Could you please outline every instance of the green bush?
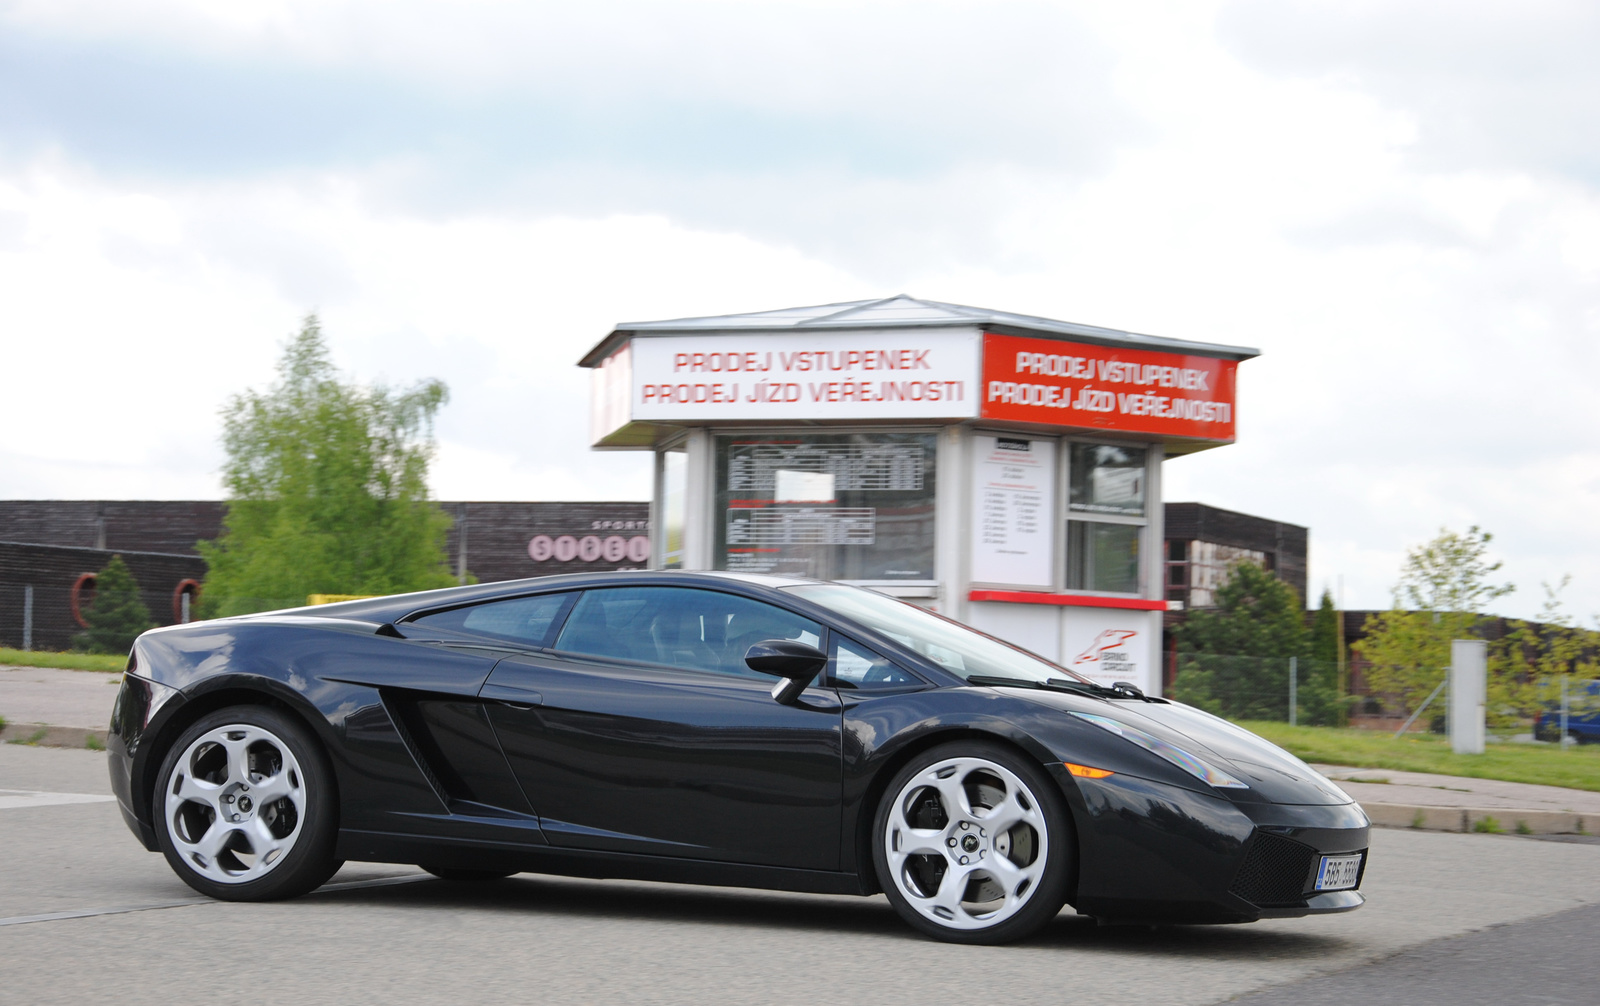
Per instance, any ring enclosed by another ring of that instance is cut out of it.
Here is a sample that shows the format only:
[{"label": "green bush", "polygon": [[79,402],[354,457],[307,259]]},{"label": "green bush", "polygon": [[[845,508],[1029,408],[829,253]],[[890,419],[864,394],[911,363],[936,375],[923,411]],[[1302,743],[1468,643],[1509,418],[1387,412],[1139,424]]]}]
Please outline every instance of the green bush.
[{"label": "green bush", "polygon": [[138,585],[120,555],[115,555],[96,578],[94,601],[84,616],[89,628],[74,639],[78,649],[97,654],[127,654],[137,636],[155,625],[140,596]]}]

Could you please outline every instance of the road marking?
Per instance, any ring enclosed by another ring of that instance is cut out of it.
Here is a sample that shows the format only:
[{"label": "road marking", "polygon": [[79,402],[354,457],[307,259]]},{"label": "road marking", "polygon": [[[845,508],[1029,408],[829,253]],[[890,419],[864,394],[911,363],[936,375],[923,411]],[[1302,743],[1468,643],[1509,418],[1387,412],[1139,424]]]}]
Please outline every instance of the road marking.
[{"label": "road marking", "polygon": [[[73,919],[132,913],[206,904],[228,904],[208,897],[193,897],[149,904],[90,909],[5,918],[0,918],[0,927]],[[438,879],[429,874],[424,873],[323,885],[310,895],[399,885]]]},{"label": "road marking", "polygon": [[109,795],[0,789],[0,810],[19,809],[33,807],[110,802],[115,798]]}]

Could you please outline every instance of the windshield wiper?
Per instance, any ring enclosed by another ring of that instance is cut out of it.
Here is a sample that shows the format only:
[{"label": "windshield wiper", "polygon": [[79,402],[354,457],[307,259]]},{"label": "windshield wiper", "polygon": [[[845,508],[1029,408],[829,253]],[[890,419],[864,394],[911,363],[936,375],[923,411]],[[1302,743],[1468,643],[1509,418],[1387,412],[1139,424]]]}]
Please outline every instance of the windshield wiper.
[{"label": "windshield wiper", "polygon": [[1023,687],[1046,690],[1067,691],[1102,697],[1121,697],[1121,693],[1101,685],[1058,678],[1043,680],[1016,678],[988,675],[971,675],[966,679],[969,683],[982,686]]},{"label": "windshield wiper", "polygon": [[1165,703],[1164,699],[1150,697],[1130,684],[1118,683],[1123,687],[1109,687],[1090,682],[1081,682],[1060,678],[1053,678],[1042,681],[1037,680],[986,675],[971,675],[966,680],[971,684],[982,686],[1020,687],[1067,692],[1101,698],[1120,699],[1136,699],[1148,702]]}]

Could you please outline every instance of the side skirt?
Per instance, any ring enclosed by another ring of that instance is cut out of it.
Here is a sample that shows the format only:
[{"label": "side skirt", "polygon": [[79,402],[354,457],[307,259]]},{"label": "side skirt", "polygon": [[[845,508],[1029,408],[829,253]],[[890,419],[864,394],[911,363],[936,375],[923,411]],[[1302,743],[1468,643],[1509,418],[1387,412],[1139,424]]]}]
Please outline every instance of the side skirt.
[{"label": "side skirt", "polygon": [[481,841],[452,840],[448,844],[401,834],[341,828],[336,855],[343,860],[434,865],[467,869],[499,869],[596,879],[622,879],[825,894],[864,896],[869,894],[856,874],[638,855]]}]

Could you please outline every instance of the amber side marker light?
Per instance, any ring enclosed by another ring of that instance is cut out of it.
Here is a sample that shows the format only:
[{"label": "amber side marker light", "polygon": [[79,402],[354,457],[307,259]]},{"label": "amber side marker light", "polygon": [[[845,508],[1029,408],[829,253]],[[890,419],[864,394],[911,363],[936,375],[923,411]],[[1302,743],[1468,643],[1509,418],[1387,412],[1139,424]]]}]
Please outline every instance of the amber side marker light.
[{"label": "amber side marker light", "polygon": [[1097,779],[1105,778],[1115,774],[1111,771],[1072,763],[1063,762],[1071,775],[1084,778]]}]

